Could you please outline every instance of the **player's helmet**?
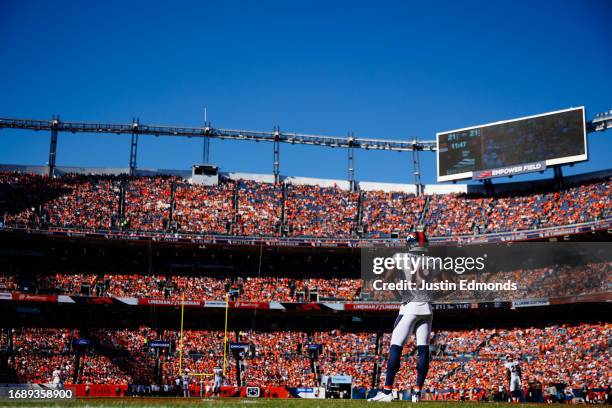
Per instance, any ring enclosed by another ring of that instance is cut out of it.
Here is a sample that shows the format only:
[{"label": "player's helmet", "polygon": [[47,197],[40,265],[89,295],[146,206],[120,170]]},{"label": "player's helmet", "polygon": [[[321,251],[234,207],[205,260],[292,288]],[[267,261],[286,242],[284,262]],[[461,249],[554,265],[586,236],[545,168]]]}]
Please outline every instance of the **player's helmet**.
[{"label": "player's helmet", "polygon": [[406,238],[406,243],[408,247],[409,247],[411,251],[426,251],[428,244],[428,240],[423,230],[418,231],[409,233]]}]

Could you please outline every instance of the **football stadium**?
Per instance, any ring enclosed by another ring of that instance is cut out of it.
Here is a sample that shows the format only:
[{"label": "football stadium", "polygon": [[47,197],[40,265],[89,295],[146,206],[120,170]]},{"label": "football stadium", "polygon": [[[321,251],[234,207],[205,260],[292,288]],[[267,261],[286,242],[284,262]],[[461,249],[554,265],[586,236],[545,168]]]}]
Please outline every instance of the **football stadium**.
[{"label": "football stadium", "polygon": [[[609,43],[612,34],[603,17],[612,10],[607,2],[536,4],[527,16],[527,4],[472,2],[463,9],[448,1],[437,12],[426,5],[316,4],[317,13],[300,5],[192,3],[170,4],[7,4],[0,44],[7,61],[0,70],[7,80],[0,97],[0,406],[255,406],[348,407],[380,403],[478,406],[482,404],[612,404],[612,151],[609,139],[612,129]],[[359,43],[366,55],[405,64],[398,50],[412,50],[424,59],[403,67],[429,85],[414,91],[419,103],[397,95],[414,85],[392,69],[380,71],[374,60],[352,68],[334,56]],[[330,58],[304,61],[304,67],[279,62],[277,77],[268,75],[273,66],[250,51],[254,44],[279,59]],[[533,62],[534,67],[512,66],[507,56],[477,53],[493,44],[506,48],[505,54]],[[469,72],[459,65],[472,63],[512,75],[508,86],[484,71]],[[393,28],[405,18],[416,23],[426,45],[411,46],[412,29]],[[556,62],[584,58],[598,68],[575,67],[574,79]],[[484,38],[465,25],[469,17],[479,21],[499,39]],[[277,20],[285,39],[272,26],[256,29],[248,23],[269,16]],[[447,53],[456,60],[441,67],[429,49]],[[472,92],[448,85],[459,78],[471,83]],[[359,100],[383,96],[381,109]],[[44,64],[33,63],[32,47],[39,47]],[[463,45],[464,56],[452,47],[466,40],[480,45]],[[206,54],[186,60],[177,55],[190,52]],[[550,77],[532,78],[535,72],[548,71]],[[291,76],[308,71],[317,78]],[[567,32],[553,21],[569,22]],[[338,132],[347,121],[354,130]],[[150,28],[155,19],[169,25]]]}]

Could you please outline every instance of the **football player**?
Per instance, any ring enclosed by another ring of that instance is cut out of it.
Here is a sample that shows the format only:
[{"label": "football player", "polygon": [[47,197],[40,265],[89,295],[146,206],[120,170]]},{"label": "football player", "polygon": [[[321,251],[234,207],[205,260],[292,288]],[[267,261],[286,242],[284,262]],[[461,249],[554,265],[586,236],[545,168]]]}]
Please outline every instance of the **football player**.
[{"label": "football player", "polygon": [[507,355],[504,365],[507,371],[507,375],[509,383],[510,393],[510,400],[513,402],[518,402],[520,398],[521,390],[521,370],[519,361],[515,357],[513,359],[511,355]]},{"label": "football player", "polygon": [[[416,367],[417,371],[417,379],[411,398],[413,402],[419,401],[429,366],[429,344],[433,315],[428,293],[422,291],[404,291],[399,314],[394,324],[388,356],[384,388],[367,401],[374,402],[391,402],[393,398],[393,386],[396,375],[399,369],[403,347],[407,339],[414,333],[416,337],[417,361]],[[423,231],[408,235],[407,242],[411,256],[426,252],[427,239]],[[422,279],[422,274],[427,272],[422,269],[416,271],[404,270],[405,278],[412,281]]]},{"label": "football player", "polygon": [[55,370],[52,372],[53,382],[54,383],[52,383],[54,387],[59,389],[63,388],[62,373],[61,369],[58,365]]},{"label": "football player", "polygon": [[223,383],[223,371],[219,365],[217,365],[213,370],[214,379],[213,394],[214,395],[219,395],[221,391],[220,389]]},{"label": "football player", "polygon": [[189,369],[184,369],[184,373],[181,377],[181,382],[183,394],[183,397],[189,397],[190,395],[189,386],[190,380],[189,373]]}]

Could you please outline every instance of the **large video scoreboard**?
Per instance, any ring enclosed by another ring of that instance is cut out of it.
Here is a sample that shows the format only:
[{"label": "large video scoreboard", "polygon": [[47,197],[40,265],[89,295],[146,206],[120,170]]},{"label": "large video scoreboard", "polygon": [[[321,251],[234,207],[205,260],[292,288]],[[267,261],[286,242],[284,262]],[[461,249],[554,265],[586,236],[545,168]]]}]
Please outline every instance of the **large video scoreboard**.
[{"label": "large video scoreboard", "polygon": [[463,179],[483,179],[543,170],[548,166],[587,160],[586,128],[584,107],[579,107],[456,130],[437,133],[437,181],[447,181]]}]

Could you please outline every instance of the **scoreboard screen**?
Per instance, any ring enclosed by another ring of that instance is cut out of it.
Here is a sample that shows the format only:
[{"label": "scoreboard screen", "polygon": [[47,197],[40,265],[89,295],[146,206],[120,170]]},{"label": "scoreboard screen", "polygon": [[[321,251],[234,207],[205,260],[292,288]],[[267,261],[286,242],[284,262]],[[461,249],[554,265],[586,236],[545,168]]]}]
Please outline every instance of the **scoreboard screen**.
[{"label": "scoreboard screen", "polygon": [[474,178],[478,179],[502,176],[542,170],[547,166],[587,160],[586,130],[584,106],[532,116],[450,131],[437,133],[437,169],[438,181],[445,181]]}]

